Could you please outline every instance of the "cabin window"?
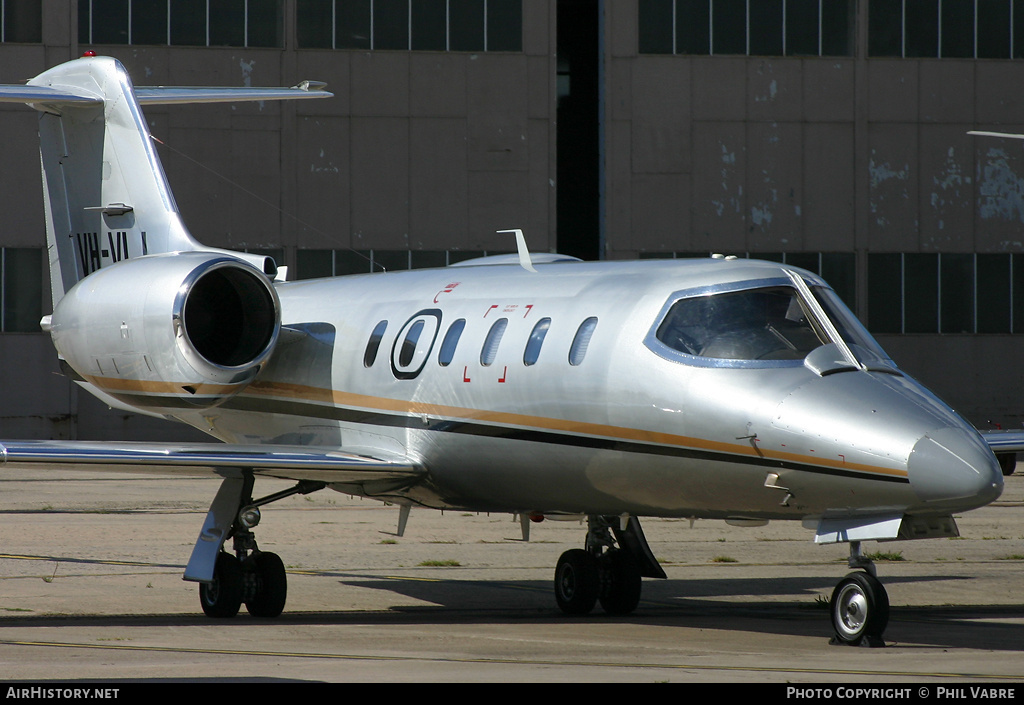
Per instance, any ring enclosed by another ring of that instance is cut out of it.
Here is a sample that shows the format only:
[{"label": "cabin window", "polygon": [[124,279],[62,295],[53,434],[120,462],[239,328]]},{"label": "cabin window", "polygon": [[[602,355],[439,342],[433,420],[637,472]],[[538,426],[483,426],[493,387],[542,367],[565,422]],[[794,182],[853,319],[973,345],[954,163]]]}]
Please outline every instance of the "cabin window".
[{"label": "cabin window", "polygon": [[441,347],[438,358],[439,365],[444,366],[448,366],[452,361],[460,338],[466,323],[465,319],[459,319],[452,323],[445,335]]},{"label": "cabin window", "polygon": [[365,367],[370,367],[374,364],[380,345],[383,336],[388,324],[388,320],[382,320],[376,325],[371,334],[365,350],[363,362]]},{"label": "cabin window", "polygon": [[680,299],[671,308],[656,333],[657,339],[674,350],[693,356],[732,360],[801,360],[812,350],[829,341],[823,332],[819,331],[806,311],[795,290],[789,287],[779,286]]},{"label": "cabin window", "polygon": [[544,339],[549,329],[551,320],[550,318],[542,318],[534,327],[527,342],[526,348],[524,352],[524,365],[531,366],[537,362]]},{"label": "cabin window", "polygon": [[424,327],[424,320],[416,320],[409,329],[403,341],[401,349],[399,353],[399,367],[406,367],[411,364],[419,339]]},{"label": "cabin window", "polygon": [[504,318],[495,321],[488,333],[483,347],[481,353],[480,361],[482,366],[489,366],[494,362],[502,337],[507,327],[508,321]]},{"label": "cabin window", "polygon": [[598,321],[597,317],[589,317],[580,326],[577,331],[571,346],[569,354],[569,361],[571,365],[576,366],[580,365],[583,361],[587,352],[590,342]]}]

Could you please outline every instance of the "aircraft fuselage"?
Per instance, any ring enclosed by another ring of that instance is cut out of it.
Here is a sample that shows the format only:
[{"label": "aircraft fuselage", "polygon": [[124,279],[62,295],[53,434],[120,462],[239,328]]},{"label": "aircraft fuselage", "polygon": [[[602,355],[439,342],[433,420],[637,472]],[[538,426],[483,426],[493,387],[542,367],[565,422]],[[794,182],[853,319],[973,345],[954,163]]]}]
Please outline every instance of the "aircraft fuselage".
[{"label": "aircraft fuselage", "polygon": [[[683,294],[784,287],[792,269],[771,263],[712,259],[695,261],[539,265],[535,274],[513,265],[455,267],[278,284],[285,333],[268,365],[247,389],[212,409],[174,415],[228,442],[331,445],[414,458],[428,471],[427,482],[405,490],[381,489],[380,496],[403,496],[422,505],[494,511],[768,519],[819,516],[827,512],[943,514],[983,505],[999,494],[1001,476],[993,467],[988,449],[967,422],[890,363],[874,358],[860,368],[827,369],[823,375],[802,360],[710,360],[662,349],[654,334],[668,303]],[[950,457],[915,468],[915,446],[940,431]],[[454,349],[444,347],[453,322],[463,328]],[[593,326],[584,351],[574,350],[582,326]],[[366,352],[377,325],[384,328],[374,355]],[[539,348],[530,346],[540,323],[545,333]]]}]

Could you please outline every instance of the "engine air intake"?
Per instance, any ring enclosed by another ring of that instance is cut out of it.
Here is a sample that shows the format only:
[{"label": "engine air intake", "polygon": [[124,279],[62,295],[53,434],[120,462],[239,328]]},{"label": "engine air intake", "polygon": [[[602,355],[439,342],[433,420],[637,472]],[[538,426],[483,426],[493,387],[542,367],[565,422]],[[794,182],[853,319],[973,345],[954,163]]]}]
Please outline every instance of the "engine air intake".
[{"label": "engine air intake", "polygon": [[224,367],[237,367],[251,362],[261,355],[272,341],[276,328],[275,303],[266,283],[245,268],[221,266],[205,271],[188,291],[183,313],[183,324],[186,335],[197,353],[210,363]]}]

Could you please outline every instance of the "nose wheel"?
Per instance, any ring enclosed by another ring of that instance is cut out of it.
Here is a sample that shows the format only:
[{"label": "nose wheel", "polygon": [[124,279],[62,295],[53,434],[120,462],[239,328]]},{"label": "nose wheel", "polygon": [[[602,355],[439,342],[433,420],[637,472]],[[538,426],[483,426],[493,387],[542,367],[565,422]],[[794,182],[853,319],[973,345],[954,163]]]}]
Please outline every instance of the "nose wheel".
[{"label": "nose wheel", "polygon": [[859,542],[851,542],[850,567],[861,567],[865,569],[851,573],[838,583],[833,592],[830,604],[830,611],[834,634],[831,643],[843,645],[884,646],[883,634],[889,620],[889,601],[885,588],[873,573],[874,567],[870,560],[861,554]]}]

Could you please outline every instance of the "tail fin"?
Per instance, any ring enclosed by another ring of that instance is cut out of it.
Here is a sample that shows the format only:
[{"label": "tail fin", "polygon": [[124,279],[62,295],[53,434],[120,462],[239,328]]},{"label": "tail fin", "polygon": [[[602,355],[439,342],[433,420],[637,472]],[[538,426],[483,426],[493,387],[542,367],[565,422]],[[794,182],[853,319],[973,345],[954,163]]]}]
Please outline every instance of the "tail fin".
[{"label": "tail fin", "polygon": [[[47,238],[51,275],[51,290],[54,306],[76,282],[96,270],[132,257],[173,251],[211,250],[194,240],[182,222],[139,104],[155,104],[329,97],[320,84],[305,83],[291,89],[227,88],[141,88],[136,92],[123,65],[109,57],[84,57],[53,68],[28,81],[28,85],[0,86],[0,102],[25,102],[41,112],[39,133]],[[272,276],[277,271],[269,258],[232,253],[248,259]]]}]

